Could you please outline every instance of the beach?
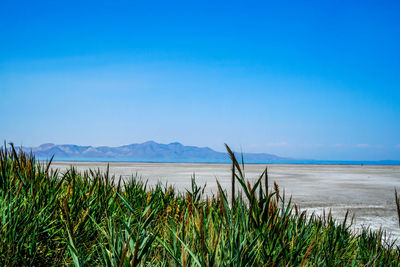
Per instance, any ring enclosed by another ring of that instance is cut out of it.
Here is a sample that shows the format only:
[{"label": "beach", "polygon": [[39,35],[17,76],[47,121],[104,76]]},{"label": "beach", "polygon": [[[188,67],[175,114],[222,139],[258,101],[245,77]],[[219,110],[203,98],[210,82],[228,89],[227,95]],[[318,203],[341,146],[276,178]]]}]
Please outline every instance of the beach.
[{"label": "beach", "polygon": [[[314,165],[274,164],[268,165],[269,183],[271,188],[275,180],[279,186],[281,192],[285,192],[287,201],[292,195],[292,202],[297,204],[303,210],[307,210],[309,215],[313,212],[320,215],[331,210],[334,217],[341,221],[344,217],[347,209],[355,219],[353,227],[355,230],[369,226],[373,229],[381,228],[387,232],[390,237],[395,238],[400,237],[400,231],[394,198],[394,188],[400,189],[400,166],[356,165]],[[149,186],[153,186],[159,182],[174,186],[179,191],[189,190],[191,183],[191,178],[194,174],[197,182],[200,186],[206,184],[205,194],[212,194],[217,192],[216,178],[229,195],[231,183],[231,164],[202,164],[180,163],[144,163],[110,162],[110,174],[127,181],[133,177],[137,177],[148,181]],[[62,174],[70,166],[75,166],[79,172],[90,169],[99,169],[104,172],[107,167],[107,162],[52,162],[52,169],[58,168]],[[265,165],[257,164],[245,164],[245,177],[254,183],[265,169]]]}]

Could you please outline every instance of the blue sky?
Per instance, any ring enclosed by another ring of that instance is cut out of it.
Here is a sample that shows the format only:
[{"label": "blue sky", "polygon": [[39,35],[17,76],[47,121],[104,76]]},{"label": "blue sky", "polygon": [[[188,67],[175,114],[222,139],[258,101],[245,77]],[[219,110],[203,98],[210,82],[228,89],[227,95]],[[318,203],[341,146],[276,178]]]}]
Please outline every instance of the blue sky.
[{"label": "blue sky", "polygon": [[94,145],[119,145],[152,140],[165,143],[176,141],[189,145],[208,146],[223,152],[223,142],[246,152],[267,152],[291,157],[336,160],[363,160],[400,159],[400,5],[398,1],[259,1],[159,1],[6,1],[0,4],[0,139],[28,146],[49,142]]}]

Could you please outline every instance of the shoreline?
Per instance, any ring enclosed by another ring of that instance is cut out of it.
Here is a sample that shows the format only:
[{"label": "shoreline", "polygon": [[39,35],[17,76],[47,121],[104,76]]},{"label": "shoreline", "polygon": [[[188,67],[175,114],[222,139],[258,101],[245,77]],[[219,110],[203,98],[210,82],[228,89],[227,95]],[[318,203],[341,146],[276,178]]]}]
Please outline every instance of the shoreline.
[{"label": "shoreline", "polygon": [[[245,165],[277,165],[312,166],[362,166],[400,166],[400,163],[383,163],[367,161],[363,162],[355,161],[346,161],[342,162],[338,161],[312,161],[308,162],[265,162],[244,162]],[[143,161],[105,160],[73,160],[67,159],[65,160],[54,160],[51,162],[68,163],[114,163],[119,164],[117,163],[136,164],[134,163],[143,164],[147,163],[150,164],[205,164],[212,165],[217,164],[232,165],[228,162],[203,162],[181,161]],[[49,159],[38,159],[39,162],[44,163],[49,161]]]}]

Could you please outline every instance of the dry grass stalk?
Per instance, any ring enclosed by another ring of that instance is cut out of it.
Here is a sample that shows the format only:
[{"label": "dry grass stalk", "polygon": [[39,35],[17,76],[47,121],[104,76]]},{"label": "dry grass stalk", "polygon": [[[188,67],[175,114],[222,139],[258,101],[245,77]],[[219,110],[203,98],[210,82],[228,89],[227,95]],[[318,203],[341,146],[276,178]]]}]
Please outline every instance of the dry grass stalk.
[{"label": "dry grass stalk", "polygon": [[396,203],[397,211],[399,226],[400,228],[400,200],[397,193],[397,191],[395,188],[395,199]]},{"label": "dry grass stalk", "polygon": [[232,206],[233,208],[235,201],[235,165],[236,164],[232,163],[232,186],[231,184],[232,190],[232,201],[231,199]]}]

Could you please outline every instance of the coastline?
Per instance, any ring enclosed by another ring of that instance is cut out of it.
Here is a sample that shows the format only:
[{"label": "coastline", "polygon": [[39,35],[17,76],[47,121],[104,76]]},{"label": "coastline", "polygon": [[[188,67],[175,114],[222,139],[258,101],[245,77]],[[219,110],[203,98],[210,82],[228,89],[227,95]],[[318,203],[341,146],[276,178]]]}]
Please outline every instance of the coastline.
[{"label": "coastline", "polygon": [[[264,161],[260,162],[250,161],[245,161],[244,164],[259,165],[320,165],[339,166],[343,165],[348,166],[357,166],[361,165],[376,166],[400,166],[400,161],[394,160],[370,161],[346,161],[324,160],[305,160],[307,161],[299,160],[289,160],[287,161]],[[228,161],[202,161],[180,160],[181,161],[173,160],[170,161],[166,160],[146,160],[114,159],[110,158],[106,159],[99,159],[53,159],[53,162],[70,162],[97,163],[95,162],[104,163],[110,162],[115,163],[146,163],[169,164],[180,164],[178,163],[187,164],[232,164]],[[36,158],[41,162],[47,162],[50,160],[47,158]]]}]

